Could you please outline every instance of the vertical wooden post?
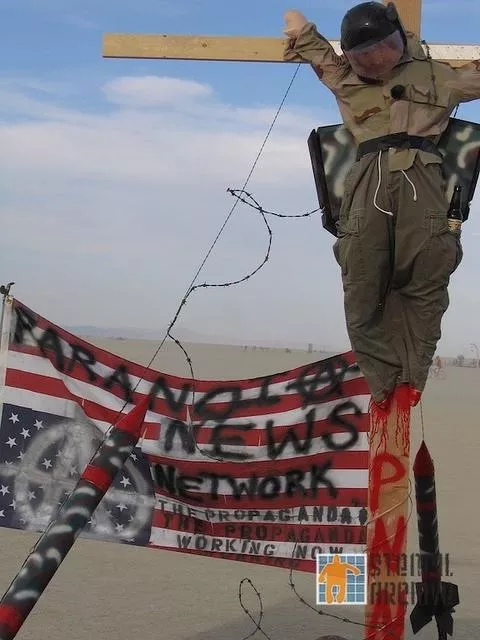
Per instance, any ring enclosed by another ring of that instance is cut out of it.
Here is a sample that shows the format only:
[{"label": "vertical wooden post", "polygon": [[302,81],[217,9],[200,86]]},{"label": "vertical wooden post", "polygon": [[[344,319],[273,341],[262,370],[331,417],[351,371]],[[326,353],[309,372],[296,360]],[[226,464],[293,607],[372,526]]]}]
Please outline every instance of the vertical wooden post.
[{"label": "vertical wooden post", "polygon": [[[394,0],[394,2],[400,15],[402,22],[406,29],[420,36],[421,28],[422,0]],[[384,0],[386,5],[391,0]]]}]

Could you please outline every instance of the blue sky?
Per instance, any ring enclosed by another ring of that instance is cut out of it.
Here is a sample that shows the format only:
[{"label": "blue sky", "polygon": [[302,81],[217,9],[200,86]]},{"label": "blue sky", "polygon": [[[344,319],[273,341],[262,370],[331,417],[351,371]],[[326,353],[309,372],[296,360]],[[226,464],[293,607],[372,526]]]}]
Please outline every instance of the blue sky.
[{"label": "blue sky", "polygon": [[[233,202],[225,188],[241,186],[294,71],[295,65],[121,60],[104,60],[100,52],[103,32],[282,36],[284,10],[293,7],[272,0],[233,2],[186,0],[3,0],[0,37],[0,229],[0,281],[16,280],[15,295],[40,312],[58,323],[159,328],[169,322],[187,286]],[[340,277],[331,252],[332,240],[315,217],[298,221],[273,221],[274,241],[271,260],[256,277],[241,287],[200,291],[192,297],[178,324],[205,333],[256,339],[289,340],[333,348],[347,347]],[[287,213],[301,213],[317,206],[306,145],[307,135],[314,126],[339,121],[335,102],[305,65],[299,74],[249,187],[265,207]],[[445,320],[442,348],[454,356],[480,337],[476,320],[480,307],[476,277],[479,265],[480,213],[477,196],[464,238],[465,260],[451,283],[451,307]],[[257,215],[242,205],[235,213],[199,280],[215,282],[242,277],[262,260],[266,245],[265,230]],[[423,35],[432,42],[476,42],[480,12],[477,0],[424,0]],[[341,0],[308,0],[296,4],[329,38],[337,38],[341,16],[352,3]],[[459,118],[479,119],[478,102],[460,108]]]}]

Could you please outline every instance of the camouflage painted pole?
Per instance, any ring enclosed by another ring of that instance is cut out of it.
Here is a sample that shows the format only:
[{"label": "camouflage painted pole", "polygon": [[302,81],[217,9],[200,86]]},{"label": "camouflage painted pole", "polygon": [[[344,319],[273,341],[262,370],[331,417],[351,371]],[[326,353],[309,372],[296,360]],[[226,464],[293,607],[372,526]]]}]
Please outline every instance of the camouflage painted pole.
[{"label": "camouflage painted pole", "polygon": [[122,417],[119,422],[109,433],[85,469],[74,490],[60,509],[56,519],[42,535],[0,602],[0,640],[12,640],[16,635],[72,547],[76,539],[85,527],[118,473],[132,452],[141,434],[149,400],[148,395],[128,414]]}]

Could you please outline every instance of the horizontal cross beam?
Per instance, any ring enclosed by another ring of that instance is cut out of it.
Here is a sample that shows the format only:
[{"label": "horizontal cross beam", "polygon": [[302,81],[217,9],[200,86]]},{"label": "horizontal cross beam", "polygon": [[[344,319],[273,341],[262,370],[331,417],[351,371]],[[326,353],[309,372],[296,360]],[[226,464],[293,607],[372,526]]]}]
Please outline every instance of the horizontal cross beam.
[{"label": "horizontal cross beam", "polygon": [[[153,35],[122,34],[108,33],[103,36],[103,57],[112,58],[224,61],[278,63],[283,61],[283,52],[286,40],[279,38],[214,36]],[[430,44],[430,51],[432,58],[447,62],[456,68],[470,61],[480,59],[480,45],[446,44]],[[337,53],[341,53],[340,42],[334,39],[331,43]],[[303,62],[299,58],[290,62]]]}]

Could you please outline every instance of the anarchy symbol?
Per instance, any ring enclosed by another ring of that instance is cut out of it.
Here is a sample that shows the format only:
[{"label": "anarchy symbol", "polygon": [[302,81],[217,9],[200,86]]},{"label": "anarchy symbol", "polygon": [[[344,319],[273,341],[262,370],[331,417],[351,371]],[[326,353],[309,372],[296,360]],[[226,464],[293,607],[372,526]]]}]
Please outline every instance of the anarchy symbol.
[{"label": "anarchy symbol", "polygon": [[[16,511],[25,530],[44,531],[55,517],[58,510],[74,489],[81,474],[103,440],[103,436],[99,429],[89,419],[82,418],[73,420],[64,420],[37,433],[18,465],[10,465],[1,472],[14,477],[14,491],[16,503]],[[130,458],[120,471],[123,489],[112,486],[108,491],[93,514],[89,531],[82,534],[88,537],[131,542],[143,530],[150,527],[154,502],[152,487]],[[128,509],[130,516],[128,525],[115,524],[114,509]],[[40,489],[43,493],[41,500],[32,505],[32,498]],[[52,451],[57,453],[52,457]]]}]

